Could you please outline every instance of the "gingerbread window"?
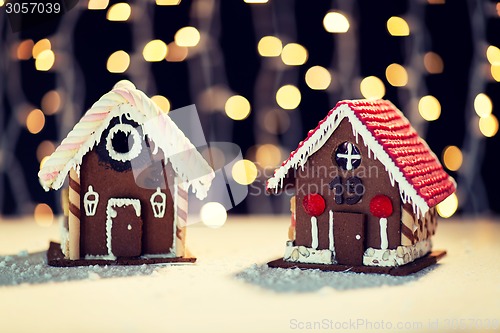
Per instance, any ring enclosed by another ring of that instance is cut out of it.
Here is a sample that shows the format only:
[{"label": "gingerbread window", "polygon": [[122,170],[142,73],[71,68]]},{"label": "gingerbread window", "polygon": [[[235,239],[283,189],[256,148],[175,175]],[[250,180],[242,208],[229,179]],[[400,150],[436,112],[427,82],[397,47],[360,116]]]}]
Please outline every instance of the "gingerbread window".
[{"label": "gingerbread window", "polygon": [[142,149],[141,136],[135,127],[129,124],[117,124],[110,129],[106,139],[106,148],[111,158],[118,161],[126,162],[138,157]]},{"label": "gingerbread window", "polygon": [[346,141],[339,145],[336,150],[333,157],[335,161],[342,169],[347,170],[352,170],[357,168],[361,163],[361,155],[359,150],[357,146],[350,142]]}]

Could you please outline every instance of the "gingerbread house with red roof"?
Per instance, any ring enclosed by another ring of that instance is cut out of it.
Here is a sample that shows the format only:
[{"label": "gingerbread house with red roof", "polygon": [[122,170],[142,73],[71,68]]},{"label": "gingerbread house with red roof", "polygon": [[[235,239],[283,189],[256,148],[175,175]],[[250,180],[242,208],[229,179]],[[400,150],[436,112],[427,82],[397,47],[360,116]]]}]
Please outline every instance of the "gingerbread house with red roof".
[{"label": "gingerbread house with red roof", "polygon": [[292,205],[292,221],[284,258],[268,263],[273,267],[319,268],[325,270],[346,270],[401,275],[410,273],[436,262],[445,252],[432,252],[431,237],[436,231],[436,205],[453,193],[456,187],[454,180],[444,171],[438,159],[400,111],[391,102],[383,100],[346,100],[338,103],[296,149],[267,182],[267,190],[274,193],[293,190]]},{"label": "gingerbread house with red roof", "polygon": [[130,82],[125,80],[119,82],[90,108],[43,165],[39,173],[39,180],[45,190],[62,188],[69,173],[69,187],[63,192],[64,216],[62,227],[61,244],[52,243],[47,254],[49,264],[56,266],[71,266],[101,264],[134,264],[195,261],[185,252],[185,240],[188,211],[188,192],[190,188],[199,200],[205,198],[214,177],[214,172],[202,156],[175,123],[147,96]]}]

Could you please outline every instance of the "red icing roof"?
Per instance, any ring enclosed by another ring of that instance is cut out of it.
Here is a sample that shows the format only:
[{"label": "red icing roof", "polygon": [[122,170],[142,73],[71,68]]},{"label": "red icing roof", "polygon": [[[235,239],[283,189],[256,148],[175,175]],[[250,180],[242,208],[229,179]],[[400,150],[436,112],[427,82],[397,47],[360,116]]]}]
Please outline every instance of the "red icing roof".
[{"label": "red icing roof", "polygon": [[286,165],[297,152],[335,111],[340,105],[347,105],[389,156],[408,182],[416,191],[419,196],[431,207],[435,206],[455,191],[455,182],[445,171],[437,158],[422,138],[420,138],[409,122],[404,116],[391,102],[383,100],[353,100],[339,102],[318,125],[314,130],[309,131],[308,136],[300,143],[298,147],[282,165]]}]

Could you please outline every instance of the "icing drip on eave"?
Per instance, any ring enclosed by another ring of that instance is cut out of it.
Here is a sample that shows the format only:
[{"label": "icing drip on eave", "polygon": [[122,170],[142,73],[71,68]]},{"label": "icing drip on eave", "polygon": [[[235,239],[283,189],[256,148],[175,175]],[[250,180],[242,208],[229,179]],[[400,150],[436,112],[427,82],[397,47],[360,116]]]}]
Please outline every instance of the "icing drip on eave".
[{"label": "icing drip on eave", "polygon": [[413,210],[417,216],[424,215],[429,209],[429,207],[423,198],[419,196],[414,187],[410,184],[391,158],[371,133],[357,117],[347,104],[342,104],[335,109],[331,113],[323,122],[315,132],[306,139],[289,159],[280,167],[275,172],[274,176],[267,181],[267,189],[273,189],[277,192],[283,185],[283,181],[290,169],[295,169],[299,166],[303,168],[309,157],[321,148],[334,132],[344,118],[349,118],[357,144],[359,135],[362,139],[368,150],[368,155],[380,161],[385,167],[390,179],[392,185],[398,185],[401,199],[403,203],[408,203],[412,204]]}]

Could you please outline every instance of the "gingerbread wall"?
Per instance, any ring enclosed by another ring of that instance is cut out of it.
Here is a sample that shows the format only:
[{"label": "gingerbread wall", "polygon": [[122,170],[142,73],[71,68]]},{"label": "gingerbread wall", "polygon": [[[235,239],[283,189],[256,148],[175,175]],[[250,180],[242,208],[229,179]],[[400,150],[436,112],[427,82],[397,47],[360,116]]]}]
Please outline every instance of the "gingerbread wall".
[{"label": "gingerbread wall", "polygon": [[[368,150],[359,135],[357,144],[350,123],[345,118],[319,151],[310,156],[303,169],[299,166],[296,172],[296,235],[295,244],[310,247],[312,239],[311,234],[311,217],[306,212],[302,204],[304,196],[311,193],[320,193],[326,201],[326,208],[322,214],[317,217],[318,233],[318,249],[329,249],[329,211],[338,212],[353,212],[365,214],[365,247],[381,248],[379,217],[373,216],[370,212],[369,202],[376,194],[384,194],[392,200],[393,212],[387,219],[387,227],[388,249],[394,249],[401,244],[400,226],[401,222],[401,201],[397,184],[391,185],[388,173],[380,162],[373,158],[373,153],[368,158]],[[362,180],[365,191],[360,201],[351,205],[347,204],[345,199],[342,204],[337,204],[334,199],[334,191],[330,189],[329,184],[335,176],[341,176],[343,184],[351,177],[355,176]],[[339,167],[333,156],[338,146],[347,141],[351,142],[357,146],[361,156],[361,164],[353,170],[345,170]]]}]

